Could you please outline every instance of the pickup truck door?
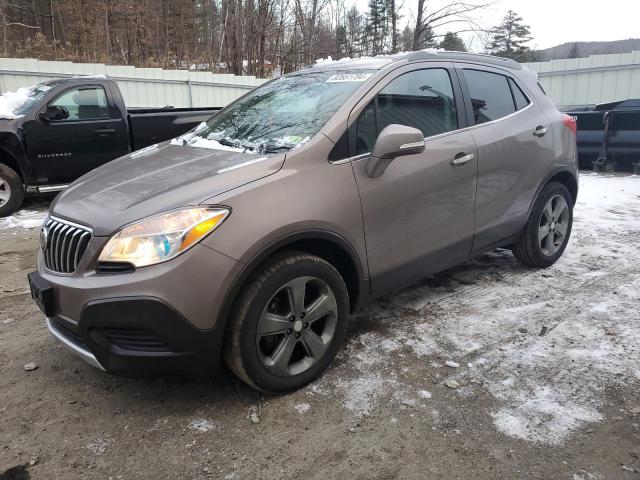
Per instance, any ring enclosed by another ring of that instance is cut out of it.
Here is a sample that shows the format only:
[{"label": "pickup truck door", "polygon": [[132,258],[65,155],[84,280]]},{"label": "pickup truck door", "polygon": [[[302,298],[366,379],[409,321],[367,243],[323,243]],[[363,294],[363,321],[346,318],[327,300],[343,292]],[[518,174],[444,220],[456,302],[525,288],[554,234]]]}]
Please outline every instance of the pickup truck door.
[{"label": "pickup truck door", "polygon": [[[474,214],[477,173],[476,147],[472,135],[463,129],[466,125],[462,96],[457,78],[451,64],[428,62],[424,66],[415,64],[397,69],[378,87],[369,92],[352,111],[349,130],[351,146],[357,156],[351,159],[361,199],[369,269],[374,293],[382,293],[457,263],[470,252],[474,233]],[[420,129],[425,137],[426,147],[423,153],[401,157],[392,161],[382,175],[371,179],[365,170],[368,158],[379,132],[388,124],[402,124]]]},{"label": "pickup truck door", "polygon": [[38,111],[43,112],[50,106],[62,107],[68,111],[68,118],[60,120],[45,120],[36,115],[34,119],[24,123],[28,154],[39,184],[63,184],[68,183],[97,167],[129,152],[128,124],[123,114],[111,103],[104,86],[86,84],[64,89]]}]

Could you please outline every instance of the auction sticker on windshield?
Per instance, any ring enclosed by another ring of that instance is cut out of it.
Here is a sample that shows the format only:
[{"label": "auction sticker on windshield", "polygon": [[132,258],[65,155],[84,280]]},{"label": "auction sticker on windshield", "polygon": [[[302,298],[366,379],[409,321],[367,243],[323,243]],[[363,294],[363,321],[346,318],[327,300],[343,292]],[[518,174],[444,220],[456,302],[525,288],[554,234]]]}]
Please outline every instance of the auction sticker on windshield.
[{"label": "auction sticker on windshield", "polygon": [[329,77],[326,81],[326,83],[347,82],[361,82],[367,79],[372,76],[372,73],[347,73],[343,74],[335,74]]}]

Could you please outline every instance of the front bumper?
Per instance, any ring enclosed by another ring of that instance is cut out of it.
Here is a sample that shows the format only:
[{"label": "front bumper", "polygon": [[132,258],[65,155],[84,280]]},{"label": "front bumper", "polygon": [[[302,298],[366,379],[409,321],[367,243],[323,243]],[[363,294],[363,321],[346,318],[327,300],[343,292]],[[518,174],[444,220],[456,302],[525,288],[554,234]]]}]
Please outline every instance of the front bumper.
[{"label": "front bumper", "polygon": [[91,365],[108,372],[124,376],[138,377],[182,375],[209,375],[216,370],[222,345],[223,329],[219,328],[204,331],[193,328],[186,319],[160,299],[149,297],[124,297],[92,302],[85,307],[79,321],[75,322],[61,315],[46,318],[48,329],[62,344]]},{"label": "front bumper", "polygon": [[52,288],[52,308],[48,311],[46,320],[48,329],[63,345],[94,367],[119,375],[135,377],[185,375],[209,375],[217,369],[221,353],[225,322],[219,316],[225,293],[241,264],[207,247],[197,246],[184,254],[164,264],[141,268],[131,273],[101,274],[90,268],[91,259],[84,259],[76,272],[71,275],[60,275],[47,270],[39,253],[37,274]]},{"label": "front bumper", "polygon": [[101,370],[105,370],[105,369],[91,352],[74,342],[69,338],[60,330],[52,325],[52,322],[50,318],[46,318],[47,327],[51,334],[64,346],[69,350],[84,360],[84,361],[92,366]]}]

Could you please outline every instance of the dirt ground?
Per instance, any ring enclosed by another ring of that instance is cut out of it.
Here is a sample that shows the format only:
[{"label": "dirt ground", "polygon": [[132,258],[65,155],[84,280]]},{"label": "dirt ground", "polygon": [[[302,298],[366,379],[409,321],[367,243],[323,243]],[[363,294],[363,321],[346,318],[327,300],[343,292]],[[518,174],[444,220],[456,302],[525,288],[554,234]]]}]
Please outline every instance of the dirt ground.
[{"label": "dirt ground", "polygon": [[[17,215],[0,221],[0,479],[410,479],[640,479],[640,176],[583,175],[573,234],[565,256],[549,270],[529,270],[519,265],[508,251],[497,251],[431,278],[361,309],[353,316],[347,344],[332,367],[313,385],[286,396],[260,396],[224,370],[215,378],[170,380],[134,380],[115,377],[93,369],[62,348],[47,331],[42,316],[29,297],[25,275],[34,268],[40,223],[47,203],[31,202]],[[254,407],[261,421],[253,424],[247,416]],[[33,361],[39,368],[26,372],[25,365]],[[452,389],[444,382],[457,381]]]}]

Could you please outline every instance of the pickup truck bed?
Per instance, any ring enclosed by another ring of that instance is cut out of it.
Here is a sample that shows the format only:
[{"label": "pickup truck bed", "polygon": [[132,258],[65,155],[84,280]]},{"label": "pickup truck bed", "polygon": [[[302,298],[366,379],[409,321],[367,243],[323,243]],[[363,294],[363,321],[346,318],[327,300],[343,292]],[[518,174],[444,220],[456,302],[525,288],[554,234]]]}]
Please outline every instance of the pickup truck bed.
[{"label": "pickup truck bed", "polygon": [[202,109],[182,108],[165,108],[155,109],[141,108],[127,109],[131,140],[132,151],[181,135],[200,123],[209,119],[219,109],[211,107]]}]

